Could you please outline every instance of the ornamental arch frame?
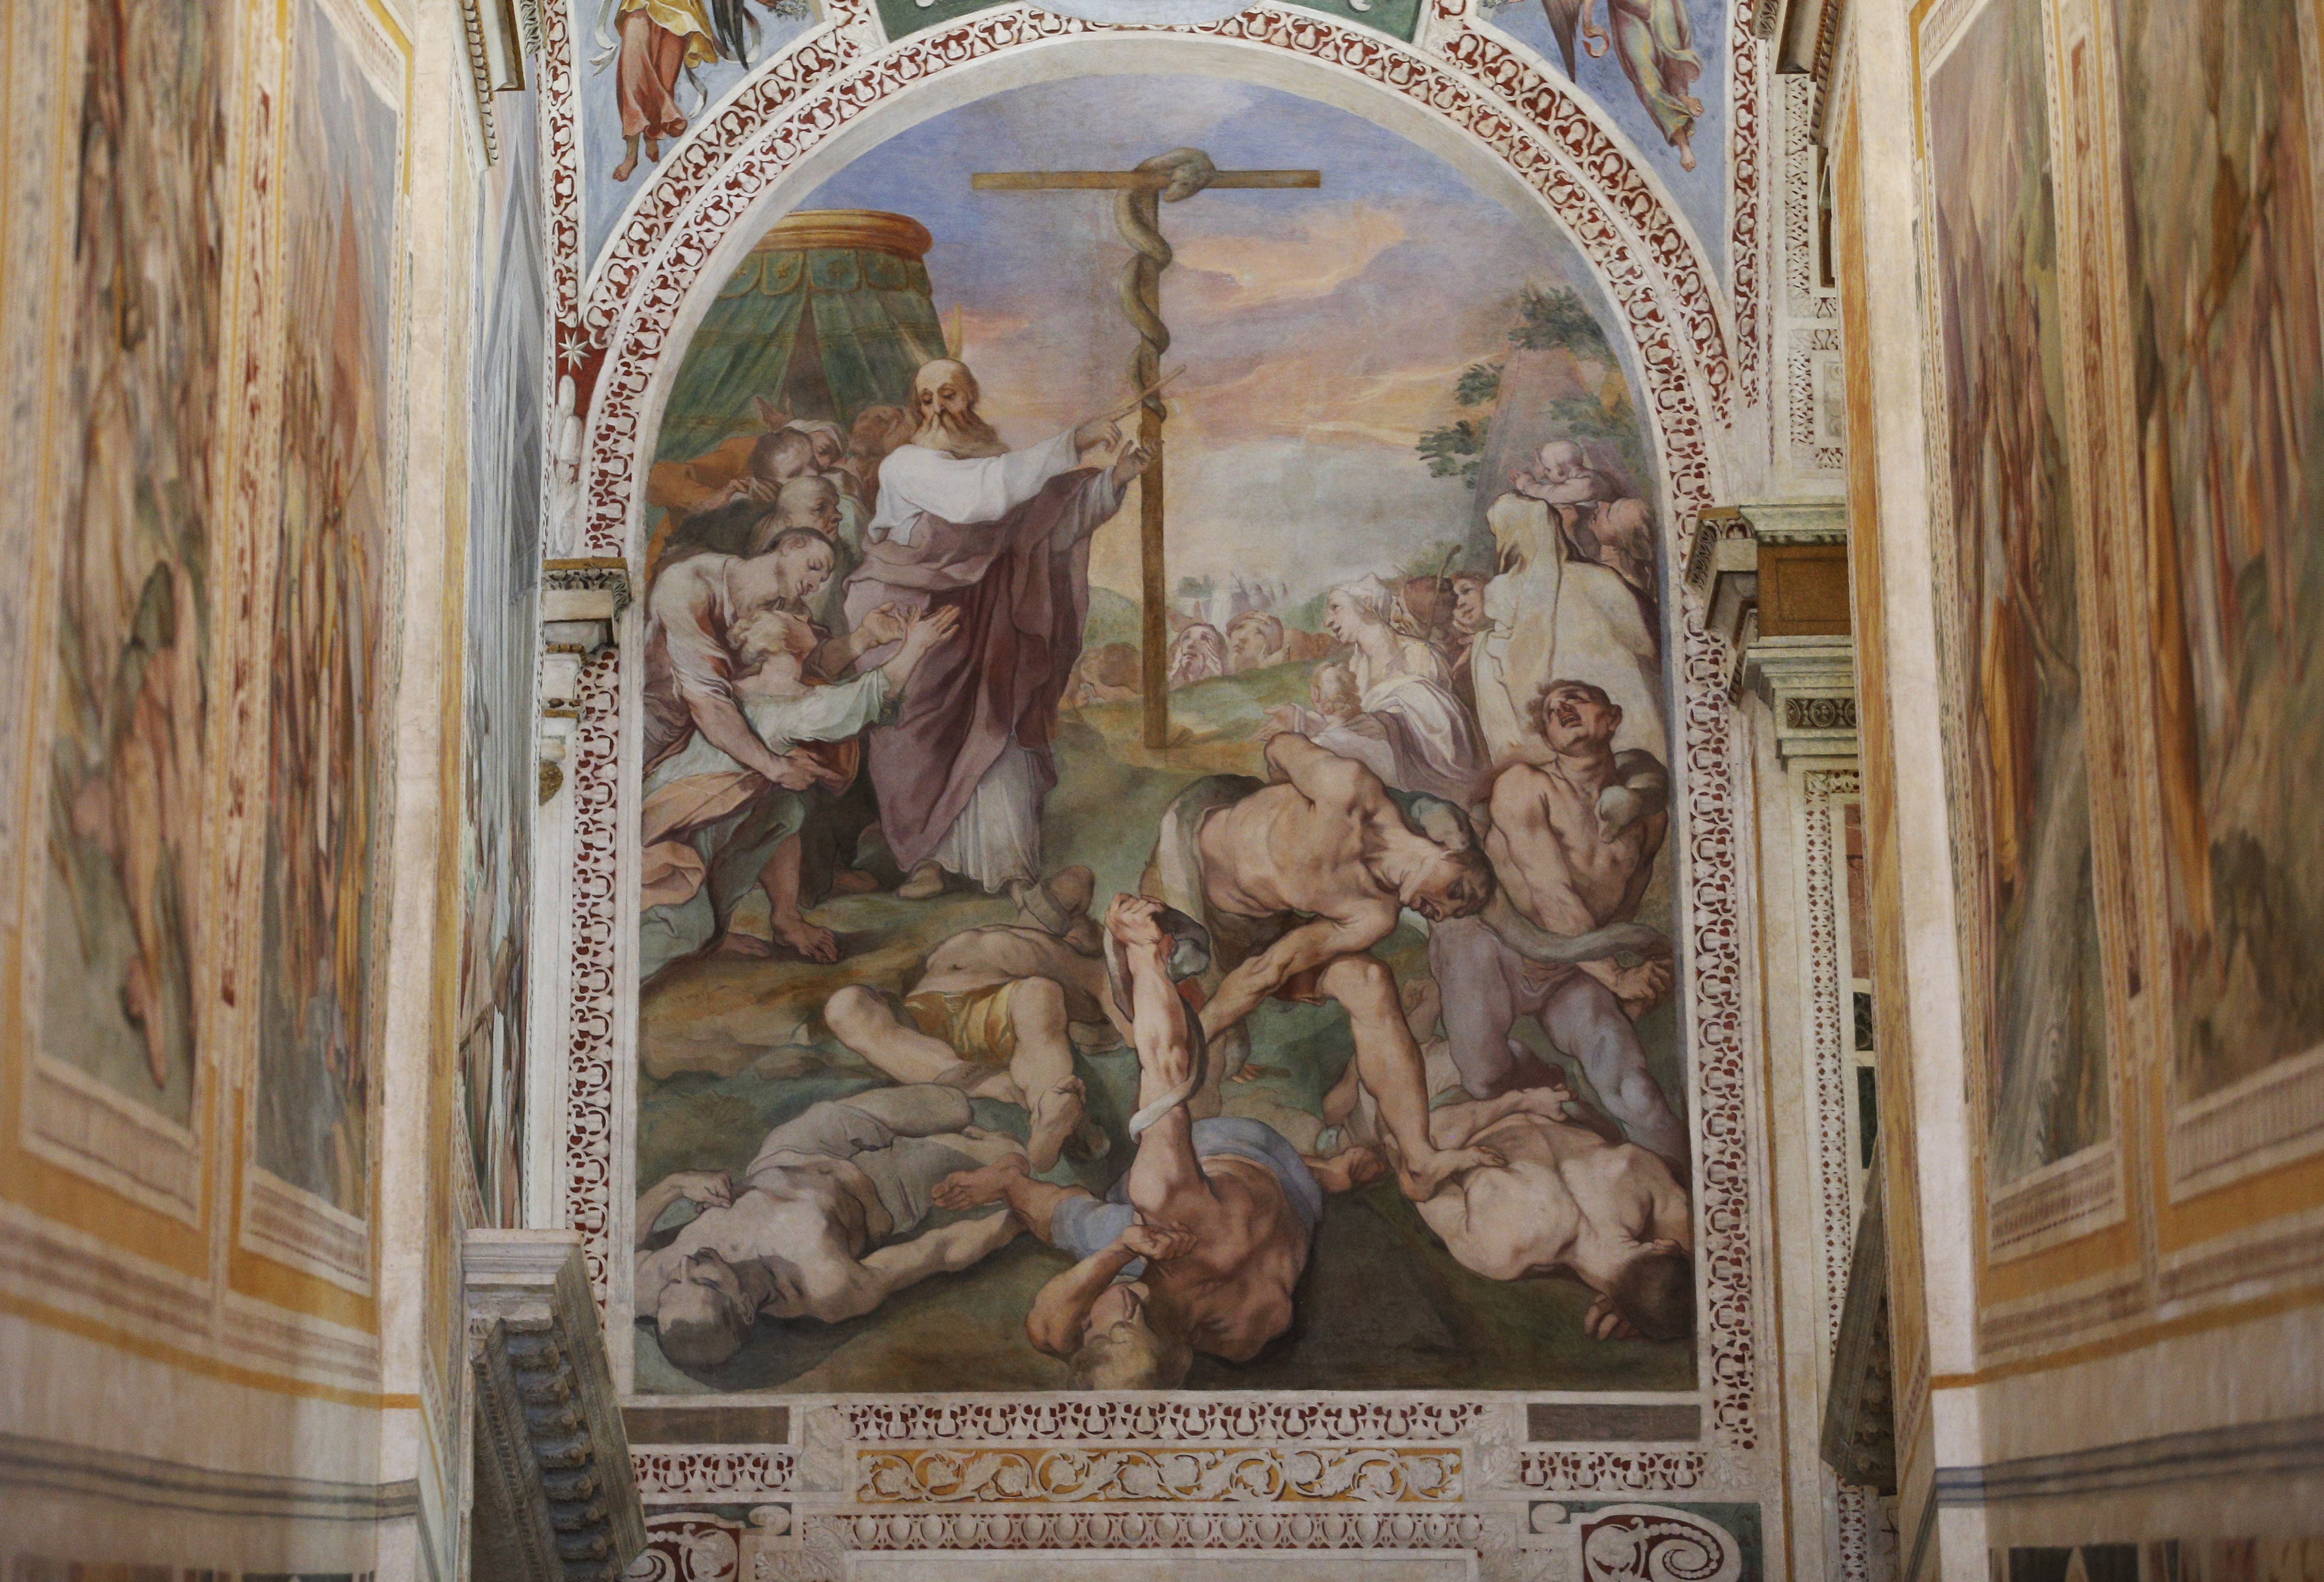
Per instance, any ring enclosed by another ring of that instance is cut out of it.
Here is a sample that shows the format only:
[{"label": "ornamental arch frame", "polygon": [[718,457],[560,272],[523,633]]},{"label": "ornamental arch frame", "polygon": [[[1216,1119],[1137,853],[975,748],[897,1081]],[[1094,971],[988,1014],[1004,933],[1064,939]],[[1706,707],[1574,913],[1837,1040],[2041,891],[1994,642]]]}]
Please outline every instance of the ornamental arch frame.
[{"label": "ornamental arch frame", "polygon": [[[653,436],[685,347],[724,278],[772,218],[863,150],[942,111],[1028,82],[1108,72],[1206,71],[1338,105],[1440,154],[1515,211],[1547,217],[1573,245],[1605,292],[1655,439],[1673,631],[1674,784],[1682,820],[1671,841],[1687,949],[1683,1011],[1699,1214],[1701,1439],[1694,1447],[1504,1448],[1489,1471],[1479,1439],[1478,1489],[1775,1499],[1782,1476],[1771,1420],[1778,1394],[1760,1336],[1773,1319],[1758,1229],[1768,1189],[1752,1137],[1765,1123],[1747,1013],[1736,747],[1724,649],[1679,588],[1681,557],[1702,511],[1723,496],[1757,331],[1739,282],[1754,267],[1739,183],[1733,220],[1738,288],[1732,296],[1655,176],[1588,100],[1463,14],[1470,0],[1429,0],[1415,44],[1272,0],[1204,27],[1102,27],[1012,3],[886,42],[870,0],[827,0],[825,23],[795,42],[706,116],[633,200],[593,269],[582,257],[573,43],[559,17],[544,30],[558,364],[589,391],[578,486],[556,532],[562,555],[628,562],[640,541]],[[622,657],[641,634],[641,613],[631,610],[620,642],[587,663],[564,806],[543,817],[541,911],[566,974],[542,998],[553,1026],[540,1046],[566,1050],[553,1137],[553,1213],[580,1235],[593,1285],[613,1334],[628,1329],[638,990],[634,964],[639,667]],[[693,1492],[710,1460],[657,1451],[653,1470],[668,1499]],[[1517,1407],[1463,1395],[1456,1406],[1480,1434]],[[1175,1392],[1165,1437],[1223,1403]],[[834,1431],[858,1439],[863,1406],[832,1406]],[[1351,1411],[1384,1411],[1398,1398],[1365,1392],[1339,1402]],[[1001,1399],[990,1410],[1021,1417],[1036,1406]],[[781,1459],[780,1482],[795,1487],[796,1460]],[[1734,101],[1738,144],[1749,106]]]},{"label": "ornamental arch frame", "polygon": [[1720,432],[1738,408],[1737,314],[1704,250],[1655,175],[1599,110],[1488,31],[1464,25],[1455,0],[1439,0],[1413,46],[1333,17],[1272,3],[1199,28],[1093,25],[1020,3],[982,12],[872,50],[858,35],[874,30],[868,0],[832,0],[829,23],[798,41],[735,90],[655,171],[584,279],[570,64],[550,122],[559,365],[593,370],[576,553],[626,556],[643,513],[640,471],[677,358],[706,309],[698,287],[729,273],[765,220],[863,150],[943,110],[1031,82],[1105,72],[1204,71],[1333,104],[1421,144],[1484,185],[1512,212],[1546,215],[1575,247],[1614,306],[1627,362],[1639,379],[1655,439],[1666,519],[1674,549],[1725,481]]}]

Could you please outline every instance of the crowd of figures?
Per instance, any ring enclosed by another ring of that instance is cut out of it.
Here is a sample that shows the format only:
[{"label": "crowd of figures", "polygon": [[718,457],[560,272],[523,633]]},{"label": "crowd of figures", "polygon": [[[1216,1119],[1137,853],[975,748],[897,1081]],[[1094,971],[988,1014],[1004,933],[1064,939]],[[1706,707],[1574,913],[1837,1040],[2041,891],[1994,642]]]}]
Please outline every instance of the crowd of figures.
[{"label": "crowd of figures", "polygon": [[[1265,777],[1214,774],[1184,784],[1159,818],[1138,891],[1102,901],[1088,868],[1043,869],[1040,834],[1061,715],[1137,695],[1137,654],[1084,646],[1089,535],[1115,513],[1147,458],[1103,418],[1010,451],[982,418],[973,374],[948,359],[919,371],[909,412],[874,408],[846,430],[762,412],[764,431],[654,470],[649,498],[667,512],[650,549],[641,969],[649,982],[681,959],[721,954],[837,961],[843,946],[802,904],[883,886],[916,904],[965,888],[1013,898],[1015,921],[954,933],[901,985],[847,984],[821,1007],[824,1026],[893,1085],[811,1106],[774,1127],[745,1172],[681,1170],[645,1188],[638,1207],[637,1312],[680,1367],[715,1366],[740,1350],[761,1318],[840,1321],[1028,1234],[1072,1259],[1031,1304],[1026,1333],[1092,1388],[1170,1387],[1199,1354],[1243,1362],[1286,1332],[1327,1197],[1391,1178],[1460,1264],[1492,1281],[1563,1274],[1596,1293],[1582,1325],[1592,1337],[1681,1337],[1694,1324],[1688,1131],[1637,1027],[1674,990],[1671,942],[1640,916],[1669,825],[1655,560],[1647,508],[1573,442],[1551,442],[1490,501],[1491,569],[1353,580],[1329,592],[1316,634],[1286,626],[1277,589],[1239,587],[1220,625],[1181,615],[1172,683],[1312,663],[1308,704],[1270,708],[1259,732]],[[1249,1105],[1252,1013],[1268,1000],[1342,1006],[1353,1054],[1299,1147]],[[1136,1049],[1135,1161],[1104,1195],[1044,1179],[1108,1153],[1074,1059],[1096,1039]],[[1427,972],[1399,982],[1382,948],[1407,917],[1425,929]],[[976,1097],[1022,1108],[1023,1139],[972,1124]],[[764,891],[771,939],[732,926],[753,889]],[[674,1232],[659,1226],[681,1199],[701,1210]]]}]

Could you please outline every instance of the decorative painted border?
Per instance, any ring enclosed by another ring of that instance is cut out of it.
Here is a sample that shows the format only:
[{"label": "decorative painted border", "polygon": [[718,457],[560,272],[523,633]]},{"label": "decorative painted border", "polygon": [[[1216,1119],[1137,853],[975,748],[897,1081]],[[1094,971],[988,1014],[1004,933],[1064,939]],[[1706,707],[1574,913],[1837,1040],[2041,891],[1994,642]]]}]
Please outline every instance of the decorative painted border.
[{"label": "decorative painted border", "polygon": [[1022,1447],[981,1443],[959,1448],[875,1448],[855,1451],[853,1498],[863,1505],[918,1505],[1112,1503],[1317,1503],[1457,1504],[1464,1498],[1463,1457],[1459,1446],[1341,1445],[1285,1448],[1269,1445]]},{"label": "decorative painted border", "polygon": [[1029,1441],[1049,1443],[1087,1440],[1265,1441],[1442,1440],[1472,1436],[1499,1408],[1483,1402],[1402,1401],[1296,1401],[1222,1398],[1183,1399],[1166,1395],[1139,1398],[1039,1397],[1019,1400],[925,1402],[898,1399],[842,1403],[849,1440],[862,1442]]},{"label": "decorative painted border", "polygon": [[1855,770],[1809,771],[1802,779],[1806,847],[1804,868],[1812,994],[1810,1016],[1817,1135],[1814,1164],[1821,1222],[1823,1284],[1821,1318],[1827,1346],[1837,1333],[1847,1291],[1854,1237],[1853,1174],[1849,1157],[1849,1066],[1852,1025],[1852,995],[1841,976],[1837,838],[1842,800],[1861,795],[1860,778]]},{"label": "decorative painted border", "polygon": [[[1855,770],[1818,770],[1800,777],[1804,821],[1814,1114],[1816,1124],[1814,1174],[1820,1218],[1822,1282],[1820,1355],[1827,1356],[1839,1331],[1849,1279],[1856,1217],[1854,1170],[1850,1156],[1849,1081],[1853,1043],[1853,991],[1843,970],[1840,896],[1844,862],[1839,833],[1844,802],[1861,795],[1861,778]],[[1844,1582],[1864,1582],[1870,1575],[1868,1490],[1840,1481],[1829,1467],[1818,1471],[1834,1488],[1840,1566]],[[1853,699],[1849,700],[1849,725],[1854,723]]]},{"label": "decorative painted border", "polygon": [[2324,1045],[2282,1060],[2225,1089],[2171,1112],[2167,1133],[2168,1189],[2174,1203],[2324,1150]]},{"label": "decorative painted border", "polygon": [[2052,1455],[2030,1457],[1975,1466],[1939,1466],[1935,1473],[1936,1504],[1967,1506],[2001,1502],[2117,1492],[2197,1479],[2275,1475],[2324,1467],[2324,1414],[2186,1431]]},{"label": "decorative painted border", "polygon": [[417,1484],[409,1479],[376,1484],[316,1479],[203,1467],[134,1454],[90,1448],[12,1433],[0,1433],[0,1485],[88,1496],[179,1513],[254,1521],[371,1523],[410,1517],[418,1511]]},{"label": "decorative painted border", "polygon": [[820,1525],[847,1548],[863,1550],[973,1549],[1043,1550],[1115,1549],[1351,1550],[1387,1549],[1478,1550],[1497,1522],[1480,1513],[1466,1512],[1259,1513],[1069,1512],[835,1515],[810,1519],[809,1531]]},{"label": "decorative painted border", "polygon": [[1729,119],[1730,221],[1728,254],[1736,328],[1736,348],[1743,402],[1757,405],[1766,395],[1763,357],[1763,287],[1762,169],[1767,162],[1762,100],[1771,45],[1757,37],[1753,6],[1738,3],[1732,5],[1728,54],[1730,62]]},{"label": "decorative painted border", "polygon": [[649,1503],[708,1502],[788,1491],[792,1485],[797,1461],[795,1453],[785,1448],[714,1446],[646,1448],[632,1446],[631,1457],[642,1497]]},{"label": "decorative painted border", "polygon": [[582,1232],[585,1265],[603,1318],[606,1309],[611,1275],[615,1092],[614,1048],[616,974],[621,956],[615,939],[618,818],[620,652],[609,647],[586,665],[580,685],[584,720],[571,772],[572,841],[567,1045],[567,1091],[562,1170],[565,1226]]},{"label": "decorative painted border", "polygon": [[1526,1450],[1519,1457],[1516,1481],[1526,1490],[1609,1492],[1683,1491],[1701,1486],[1709,1472],[1709,1458],[1702,1451],[1551,1450]]}]

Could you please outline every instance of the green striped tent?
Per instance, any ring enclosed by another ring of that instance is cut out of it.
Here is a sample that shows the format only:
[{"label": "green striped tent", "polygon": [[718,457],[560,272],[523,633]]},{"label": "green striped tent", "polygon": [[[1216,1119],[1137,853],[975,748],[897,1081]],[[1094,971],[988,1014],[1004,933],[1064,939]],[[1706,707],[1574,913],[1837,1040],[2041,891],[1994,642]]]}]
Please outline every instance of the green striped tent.
[{"label": "green striped tent", "polygon": [[945,354],[924,257],[933,240],[926,227],[907,216],[868,210],[820,210],[794,213],[776,224],[723,288],[687,350],[661,428],[657,460],[689,458],[758,425],[752,397],[764,397],[798,418],[827,419],[848,426],[865,407],[881,403],[908,406],[909,380],[922,364]]}]

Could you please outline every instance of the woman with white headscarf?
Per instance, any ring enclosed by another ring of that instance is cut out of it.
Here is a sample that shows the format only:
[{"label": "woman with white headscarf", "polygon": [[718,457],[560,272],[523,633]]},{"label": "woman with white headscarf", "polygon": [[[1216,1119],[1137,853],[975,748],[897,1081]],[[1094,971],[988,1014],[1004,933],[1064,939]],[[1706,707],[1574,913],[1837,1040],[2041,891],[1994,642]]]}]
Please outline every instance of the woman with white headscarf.
[{"label": "woman with white headscarf", "polygon": [[1360,712],[1350,717],[1284,705],[1268,712],[1274,726],[1307,737],[1327,750],[1365,763],[1394,789],[1439,797],[1460,807],[1469,806],[1489,765],[1475,720],[1451,690],[1451,677],[1442,654],[1421,634],[1399,628],[1399,600],[1377,575],[1333,589],[1325,604],[1325,626],[1332,636],[1353,649],[1345,669],[1353,680]]}]

